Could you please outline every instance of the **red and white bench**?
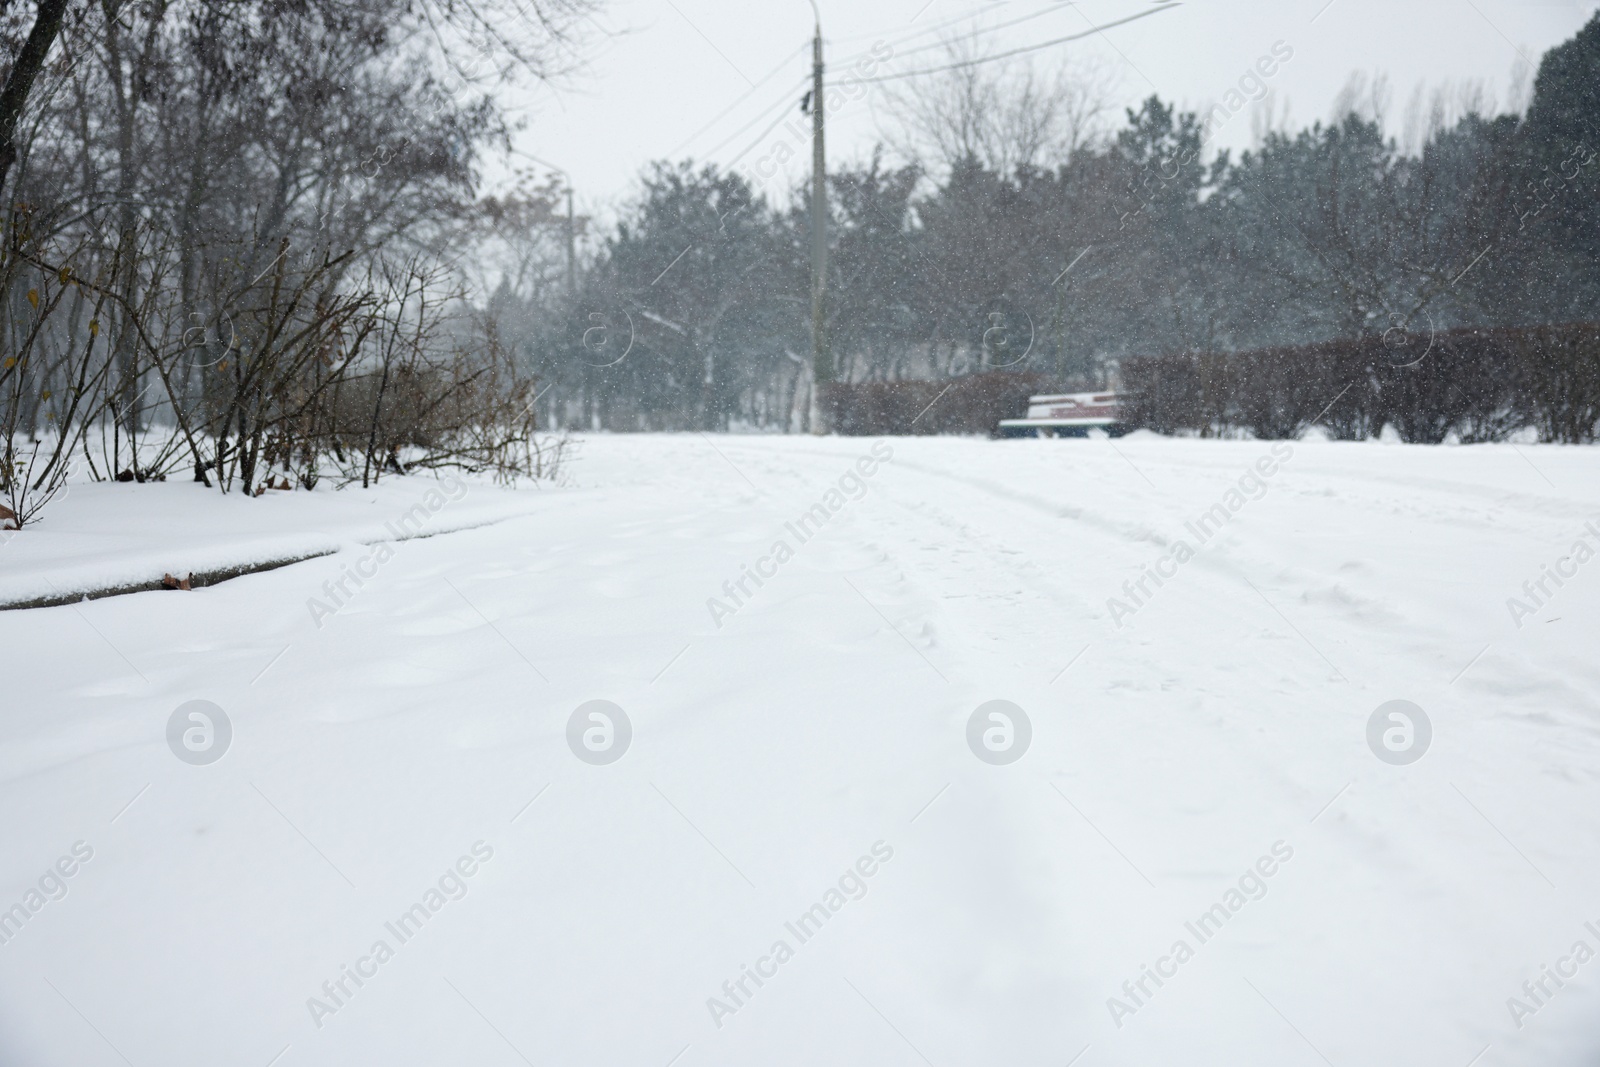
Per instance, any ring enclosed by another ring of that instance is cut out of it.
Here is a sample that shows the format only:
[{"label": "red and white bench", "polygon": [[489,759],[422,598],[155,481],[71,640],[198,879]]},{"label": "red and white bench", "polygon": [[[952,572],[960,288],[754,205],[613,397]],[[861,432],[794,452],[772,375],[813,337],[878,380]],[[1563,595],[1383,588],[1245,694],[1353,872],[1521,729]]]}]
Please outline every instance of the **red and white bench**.
[{"label": "red and white bench", "polygon": [[1003,437],[1032,436],[1086,436],[1090,429],[1101,429],[1114,436],[1122,432],[1123,403],[1120,395],[1110,392],[1043,395],[1030,396],[1026,418],[1000,420],[996,433]]}]

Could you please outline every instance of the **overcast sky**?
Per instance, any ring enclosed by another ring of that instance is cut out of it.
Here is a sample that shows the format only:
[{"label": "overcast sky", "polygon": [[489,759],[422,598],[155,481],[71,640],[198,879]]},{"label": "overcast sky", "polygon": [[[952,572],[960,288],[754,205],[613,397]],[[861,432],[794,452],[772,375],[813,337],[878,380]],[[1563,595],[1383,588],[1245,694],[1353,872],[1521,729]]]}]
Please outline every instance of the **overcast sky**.
[{"label": "overcast sky", "polygon": [[[1505,99],[1519,52],[1531,61],[1582,27],[1600,0],[1187,0],[1170,6],[1145,0],[820,0],[830,78],[844,77],[850,61],[882,40],[897,53],[877,73],[922,69],[940,61],[939,52],[906,53],[953,35],[1045,12],[1020,24],[980,35],[994,52],[1035,44],[1141,14],[1145,17],[1031,54],[1038,66],[1095,59],[1114,69],[1119,103],[1129,105],[1153,93],[1195,108],[1221,99],[1251,66],[1281,41],[1294,53],[1268,81],[1295,127],[1325,116],[1352,71],[1387,71],[1393,91],[1394,134],[1414,85],[1483,79]],[[558,90],[525,91],[514,102],[529,125],[518,137],[519,148],[569,172],[578,192],[579,210],[611,215],[610,208],[635,190],[640,169],[657,158],[733,161],[746,171],[788,139],[797,158],[770,185],[775,192],[809,173],[809,147],[784,124],[806,121],[797,108],[809,69],[812,10],[808,0],[609,0],[591,29],[587,68]],[[875,88],[828,118],[829,163],[865,160],[884,130],[883,94]],[[1251,142],[1251,117],[1243,112],[1218,131],[1216,144],[1243,148]]]}]

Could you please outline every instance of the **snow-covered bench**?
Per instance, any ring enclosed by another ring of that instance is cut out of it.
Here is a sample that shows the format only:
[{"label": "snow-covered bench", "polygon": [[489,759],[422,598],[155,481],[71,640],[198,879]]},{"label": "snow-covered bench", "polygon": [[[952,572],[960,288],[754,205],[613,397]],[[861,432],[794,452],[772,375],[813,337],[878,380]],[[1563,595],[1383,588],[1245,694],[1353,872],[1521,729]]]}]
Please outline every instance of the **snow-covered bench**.
[{"label": "snow-covered bench", "polygon": [[1026,418],[1000,420],[996,435],[1004,437],[1034,436],[1038,437],[1057,436],[1084,437],[1091,428],[1101,428],[1114,437],[1125,431],[1122,425],[1122,400],[1116,393],[1105,392],[1030,396]]}]

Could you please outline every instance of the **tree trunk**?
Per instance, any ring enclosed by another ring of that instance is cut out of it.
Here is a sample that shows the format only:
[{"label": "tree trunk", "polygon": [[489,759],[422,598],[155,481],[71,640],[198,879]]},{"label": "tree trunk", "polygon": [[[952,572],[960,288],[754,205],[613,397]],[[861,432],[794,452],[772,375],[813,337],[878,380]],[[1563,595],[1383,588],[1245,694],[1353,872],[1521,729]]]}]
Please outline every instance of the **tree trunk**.
[{"label": "tree trunk", "polygon": [[68,4],[66,0],[40,0],[35,22],[0,92],[0,189],[4,188],[5,181],[17,158],[15,138],[20,119],[33,85],[60,30]]}]

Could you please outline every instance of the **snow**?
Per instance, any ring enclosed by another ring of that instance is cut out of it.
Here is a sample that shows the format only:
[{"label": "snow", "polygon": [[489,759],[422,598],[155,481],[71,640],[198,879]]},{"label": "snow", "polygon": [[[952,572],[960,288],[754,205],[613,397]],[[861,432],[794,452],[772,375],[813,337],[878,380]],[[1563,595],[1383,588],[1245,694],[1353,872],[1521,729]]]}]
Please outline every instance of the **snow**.
[{"label": "snow", "polygon": [[[429,521],[470,528],[375,549],[389,523],[437,484],[398,478],[377,490],[220,499],[190,484],[80,487],[0,551],[3,590],[103,581],[322,546],[338,553],[187,593],[144,593],[0,615],[8,688],[0,715],[0,911],[47,883],[38,908],[0,948],[0,1062],[24,1064],[903,1064],[1392,1063],[1580,1065],[1600,1053],[1600,962],[1575,960],[1574,943],[1600,949],[1599,565],[1573,548],[1600,545],[1600,451],[1542,446],[1419,447],[1331,442],[1176,441],[1143,434],[1111,442],[686,436],[593,436],[560,489],[471,489]],[[1031,746],[1015,763],[990,765],[968,748],[968,717],[992,700],[1014,701],[1031,720]],[[1420,761],[1394,766],[1367,747],[1368,718],[1397,698],[1424,709],[1434,736]],[[233,726],[223,758],[195,766],[168,749],[168,718],[189,700],[214,701]],[[631,747],[608,765],[580,760],[567,743],[574,708],[614,700],[632,723]],[[1507,603],[1556,565],[1575,573],[1516,618]],[[1220,502],[1229,520],[1202,545],[1187,526]],[[1160,560],[1170,576],[1132,603],[1125,590]],[[820,503],[828,519],[802,543],[789,526]],[[388,927],[418,903],[429,917],[403,941]],[[803,939],[787,927],[819,903],[829,918]],[[1188,928],[1217,904],[1228,917],[1203,941]],[[333,603],[328,589],[358,566],[373,575]],[[333,999],[322,990],[358,964],[370,975]],[[731,603],[746,566],[773,575]],[[1143,972],[1188,944],[1159,987]],[[1546,965],[1578,974],[1534,989]]]},{"label": "snow", "polygon": [[[504,493],[491,486],[476,486],[449,472],[441,478],[386,479],[371,488],[336,490],[327,485],[312,493],[268,492],[257,498],[221,494],[192,482],[72,484],[48,505],[37,524],[20,533],[0,534],[0,606],[77,592],[90,593],[159,580],[166,574],[182,575],[327,554],[347,547],[397,538],[385,524],[397,523],[399,539],[432,535],[489,523],[529,511],[523,495]],[[401,521],[432,487],[444,492],[447,506],[404,525]]]}]

